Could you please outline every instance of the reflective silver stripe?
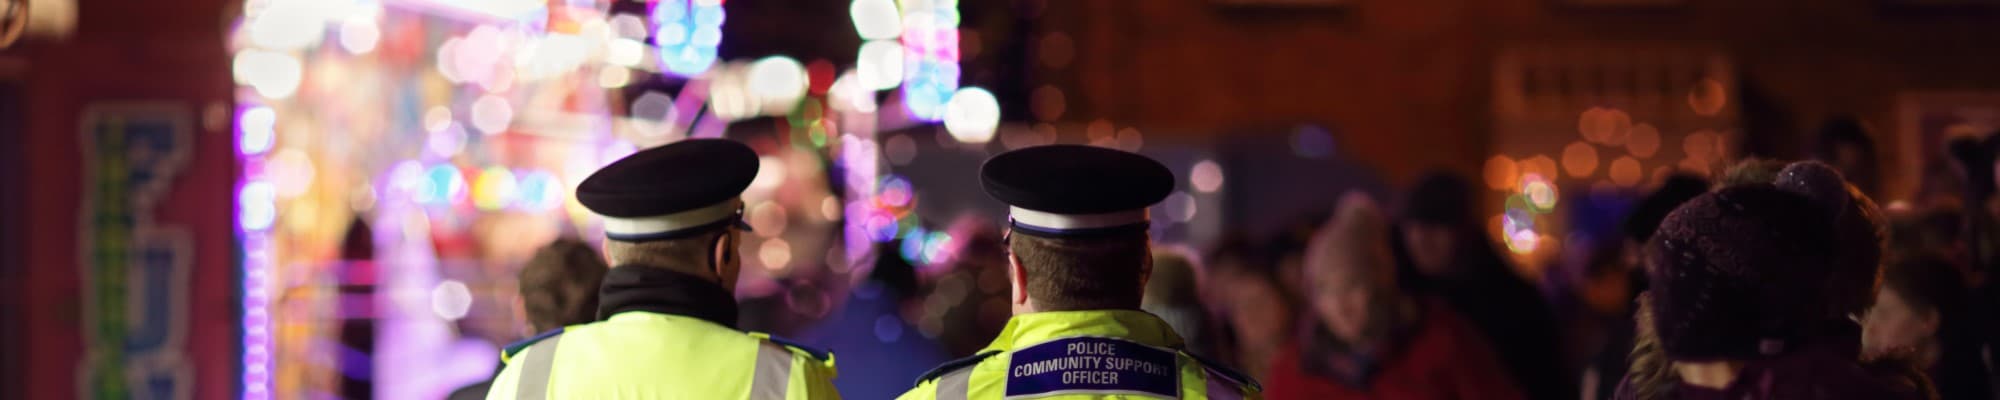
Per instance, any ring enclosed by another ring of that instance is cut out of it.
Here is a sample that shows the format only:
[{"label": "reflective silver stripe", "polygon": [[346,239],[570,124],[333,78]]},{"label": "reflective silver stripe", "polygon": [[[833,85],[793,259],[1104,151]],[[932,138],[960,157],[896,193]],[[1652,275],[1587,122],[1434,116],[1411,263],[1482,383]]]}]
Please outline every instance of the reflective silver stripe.
[{"label": "reflective silver stripe", "polygon": [[561,335],[555,335],[542,340],[530,346],[520,374],[517,378],[516,398],[523,400],[540,400],[548,398],[549,381],[551,374],[554,358]]},{"label": "reflective silver stripe", "polygon": [[750,391],[749,400],[785,400],[789,388],[793,354],[787,349],[782,346],[767,342],[760,344],[757,362]]},{"label": "reflective silver stripe", "polygon": [[1244,397],[1237,385],[1232,381],[1204,368],[1204,370],[1207,392],[1207,398],[1211,400],[1240,400]]},{"label": "reflective silver stripe", "polygon": [[936,381],[936,400],[966,400],[969,395],[969,379],[976,366],[967,366],[941,376]]}]

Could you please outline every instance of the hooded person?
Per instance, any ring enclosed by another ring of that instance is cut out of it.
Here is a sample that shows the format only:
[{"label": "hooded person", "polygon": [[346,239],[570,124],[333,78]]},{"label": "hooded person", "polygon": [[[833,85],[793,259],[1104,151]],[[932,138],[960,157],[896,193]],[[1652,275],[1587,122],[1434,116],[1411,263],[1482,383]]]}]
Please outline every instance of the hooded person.
[{"label": "hooded person", "polygon": [[1473,212],[1471,187],[1465,180],[1446,173],[1435,173],[1420,180],[1409,194],[1392,240],[1400,242],[1393,249],[1399,261],[1399,278],[1405,288],[1440,297],[1468,321],[1493,346],[1513,380],[1532,399],[1572,398],[1576,394],[1560,365],[1556,319],[1542,294],[1499,256]]},{"label": "hooded person", "polygon": [[1333,220],[1312,237],[1304,264],[1305,286],[1315,290],[1304,295],[1308,312],[1293,342],[1280,352],[1270,368],[1265,394],[1268,399],[1523,399],[1489,348],[1450,307],[1428,295],[1407,292],[1400,288],[1388,253],[1386,221],[1377,207],[1364,194],[1352,193],[1343,197]]},{"label": "hooded person", "polygon": [[1646,306],[1652,333],[1673,377],[1646,397],[1635,394],[1642,387],[1621,386],[1618,398],[1701,399],[1926,399],[1926,391],[1872,371],[1851,356],[1818,348],[1829,304],[1838,304],[1828,284],[1838,272],[1832,266],[1837,242],[1832,223],[1813,200],[1769,184],[1752,183],[1722,188],[1693,199],[1669,215],[1651,240],[1647,266],[1653,284]]}]

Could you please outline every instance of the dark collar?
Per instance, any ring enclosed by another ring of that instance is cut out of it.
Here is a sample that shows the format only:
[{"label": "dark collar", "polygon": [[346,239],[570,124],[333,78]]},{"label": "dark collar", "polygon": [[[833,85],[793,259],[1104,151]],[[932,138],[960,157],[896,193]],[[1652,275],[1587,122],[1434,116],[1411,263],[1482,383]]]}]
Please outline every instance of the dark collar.
[{"label": "dark collar", "polygon": [[737,307],[735,299],[729,290],[705,278],[657,267],[642,265],[623,265],[609,269],[600,287],[600,303],[598,307],[598,319],[602,320],[621,312],[638,311],[693,317],[735,329],[737,317]]}]

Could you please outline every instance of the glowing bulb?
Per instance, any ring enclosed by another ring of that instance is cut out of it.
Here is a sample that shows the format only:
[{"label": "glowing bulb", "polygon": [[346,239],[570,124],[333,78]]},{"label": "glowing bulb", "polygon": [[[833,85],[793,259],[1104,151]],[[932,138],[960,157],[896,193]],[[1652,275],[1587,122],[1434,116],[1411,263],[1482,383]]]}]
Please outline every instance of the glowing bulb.
[{"label": "glowing bulb", "polygon": [[854,0],[850,6],[850,16],[858,34],[865,40],[893,39],[902,34],[903,29],[901,17],[895,4],[890,0]]},{"label": "glowing bulb", "polygon": [[603,88],[610,89],[619,88],[629,84],[631,73],[627,68],[614,65],[600,69],[597,79],[598,85]]},{"label": "glowing bulb", "polygon": [[947,104],[944,124],[951,136],[961,142],[968,143],[986,143],[991,139],[999,122],[1000,112],[996,97],[986,90],[976,87],[968,87],[958,90]]},{"label": "glowing bulb", "polygon": [[900,43],[890,40],[879,40],[865,42],[860,48],[857,58],[856,72],[860,78],[862,87],[872,90],[886,90],[895,88],[902,83],[904,75],[904,50]]}]

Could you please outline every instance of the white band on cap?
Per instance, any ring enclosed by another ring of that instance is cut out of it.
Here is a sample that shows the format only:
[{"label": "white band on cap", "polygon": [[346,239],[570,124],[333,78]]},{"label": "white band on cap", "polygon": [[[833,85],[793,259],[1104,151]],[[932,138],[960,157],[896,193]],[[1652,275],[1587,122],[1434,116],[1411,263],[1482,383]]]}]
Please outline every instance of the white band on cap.
[{"label": "white band on cap", "polygon": [[708,225],[729,218],[734,218],[744,205],[740,198],[731,198],[720,203],[691,210],[660,216],[628,218],[604,217],[603,228],[606,234],[619,235],[641,235],[671,232]]},{"label": "white band on cap", "polygon": [[1016,207],[1010,207],[1010,216],[1016,223],[1033,227],[1054,230],[1068,230],[1102,228],[1125,226],[1149,221],[1149,211],[1143,208],[1134,210],[1099,214],[1059,214],[1037,211]]}]

